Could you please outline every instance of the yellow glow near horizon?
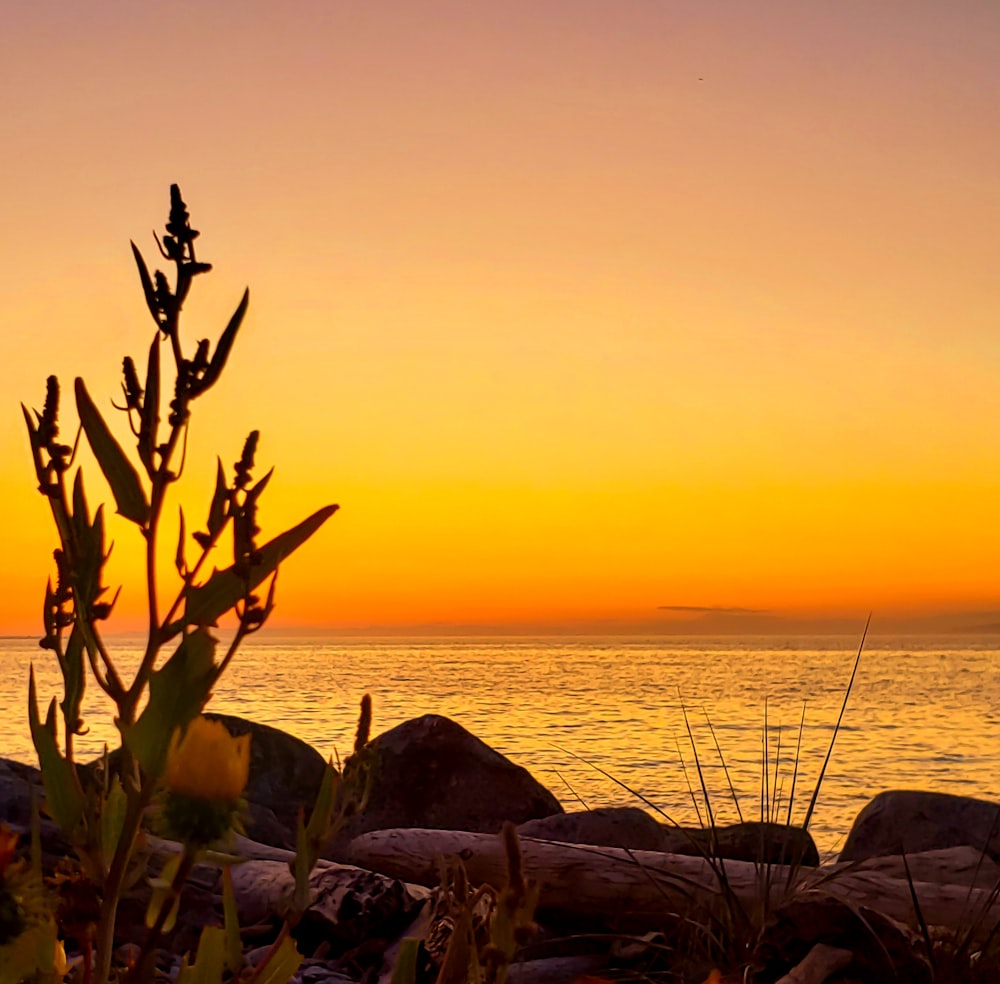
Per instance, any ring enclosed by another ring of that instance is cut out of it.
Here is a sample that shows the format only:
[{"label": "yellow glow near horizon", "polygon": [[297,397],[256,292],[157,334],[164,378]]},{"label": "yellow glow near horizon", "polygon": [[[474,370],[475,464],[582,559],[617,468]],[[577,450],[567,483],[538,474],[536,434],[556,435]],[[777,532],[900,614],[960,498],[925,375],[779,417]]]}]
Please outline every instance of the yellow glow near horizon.
[{"label": "yellow glow near horizon", "polygon": [[[0,375],[9,410],[0,417],[0,499],[7,510],[0,631],[35,632],[54,536],[33,484],[18,403],[41,404],[45,375],[83,376],[103,409],[117,392],[121,355],[141,355],[152,335],[127,249],[130,236],[154,262],[147,227],[164,223],[169,182],[179,181],[214,272],[193,288],[186,338],[215,337],[248,283],[252,307],[223,382],[196,407],[183,501],[191,527],[202,520],[216,453],[230,466],[248,429],[262,429],[260,464],[277,466],[261,515],[268,536],[331,500],[344,508],[281,572],[277,625],[656,624],[671,606],[812,614],[1000,608],[993,565],[1000,539],[995,507],[1000,480],[996,245],[1000,10],[889,2],[881,7],[736,4],[715,17],[695,2],[629,6],[610,0],[515,2],[494,8],[453,3],[301,4],[282,12],[263,2],[138,9],[104,0],[86,12],[19,9],[3,44],[5,118],[16,121],[5,159],[11,195],[0,245],[0,303],[7,343]],[[112,579],[131,583],[138,569],[127,524],[116,524]],[[142,593],[133,587],[119,602],[123,625],[142,624]],[[106,496],[96,471],[88,482],[92,501]]]}]

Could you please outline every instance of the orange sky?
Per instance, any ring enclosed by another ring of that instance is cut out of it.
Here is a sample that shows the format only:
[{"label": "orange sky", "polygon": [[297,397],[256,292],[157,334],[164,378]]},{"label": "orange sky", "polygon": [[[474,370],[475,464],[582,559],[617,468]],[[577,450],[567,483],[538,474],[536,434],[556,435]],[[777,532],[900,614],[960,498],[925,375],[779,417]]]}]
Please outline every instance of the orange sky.
[{"label": "orange sky", "polygon": [[[121,355],[140,355],[152,336],[127,247],[133,237],[154,261],[150,228],[164,225],[168,184],[179,181],[214,272],[194,286],[186,337],[216,336],[248,283],[252,309],[223,382],[195,408],[185,503],[200,518],[218,450],[230,465],[248,429],[262,428],[261,459],[278,467],[262,511],[267,534],[334,500],[343,509],[281,574],[278,625],[373,626],[603,620],[635,625],[672,617],[663,605],[851,615],[1000,609],[1000,533],[1000,291],[1000,5],[978,2],[643,2],[608,0],[469,2],[95,3],[8,5],[0,38],[0,104],[4,120],[0,300],[5,345],[0,363],[0,495],[3,507],[0,632],[35,632],[54,534],[34,485],[18,402],[41,406],[46,374],[82,375],[103,408],[116,393]],[[113,578],[125,580],[120,627],[135,626],[142,607],[128,527],[117,528]]]}]

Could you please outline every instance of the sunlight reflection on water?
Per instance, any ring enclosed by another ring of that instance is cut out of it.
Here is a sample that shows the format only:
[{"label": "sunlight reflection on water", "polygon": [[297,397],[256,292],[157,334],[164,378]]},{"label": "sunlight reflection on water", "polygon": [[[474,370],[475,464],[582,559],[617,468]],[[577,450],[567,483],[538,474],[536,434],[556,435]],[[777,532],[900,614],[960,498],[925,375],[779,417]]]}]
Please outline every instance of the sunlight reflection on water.
[{"label": "sunlight reflection on water", "polygon": [[[684,770],[694,762],[683,718],[686,707],[716,811],[724,823],[737,818],[708,722],[713,727],[745,818],[761,816],[764,702],[768,716],[768,789],[784,815],[791,786],[799,720],[805,703],[806,715],[793,816],[801,820],[821,766],[852,668],[856,642],[846,639],[804,639],[788,646],[772,640],[585,639],[581,638],[346,641],[302,638],[255,641],[236,659],[217,691],[211,707],[285,729],[316,746],[324,755],[350,750],[360,696],[369,691],[375,703],[375,734],[424,712],[446,714],[535,774],[567,807],[639,803],[629,787],[681,823],[696,822]],[[996,753],[1000,748],[998,650],[966,638],[900,646],[877,644],[866,651],[813,820],[813,832],[822,851],[836,850],[860,807],[881,789],[908,787],[998,798]],[[2,751],[9,757],[34,762],[25,719],[28,665],[34,659],[42,699],[60,694],[57,670],[32,639],[0,639],[7,670],[0,683]],[[115,734],[109,717],[91,686],[84,714],[93,731],[78,741],[78,758],[94,757]],[[118,651],[135,653],[126,641]]]}]

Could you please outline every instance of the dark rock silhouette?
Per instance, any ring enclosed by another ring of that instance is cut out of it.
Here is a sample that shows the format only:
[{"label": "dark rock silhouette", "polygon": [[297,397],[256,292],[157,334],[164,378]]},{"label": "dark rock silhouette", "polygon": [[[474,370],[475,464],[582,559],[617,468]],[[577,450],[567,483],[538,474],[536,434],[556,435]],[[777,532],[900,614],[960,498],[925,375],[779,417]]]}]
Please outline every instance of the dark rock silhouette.
[{"label": "dark rock silhouette", "polygon": [[563,812],[558,800],[527,771],[494,750],[458,724],[446,717],[430,714],[406,722],[373,739],[369,745],[371,783],[366,808],[347,822],[327,855],[335,859],[346,856],[345,847],[352,838],[367,831],[402,827],[444,829],[489,833],[498,832],[507,819],[515,824]]},{"label": "dark rock silhouette", "polygon": [[250,809],[245,831],[250,838],[265,844],[294,849],[299,810],[307,817],[316,799],[325,766],[324,758],[311,745],[279,729],[230,715],[206,713],[206,717],[221,721],[233,736],[251,734],[249,779],[244,795]]},{"label": "dark rock silhouette", "polygon": [[908,790],[893,790],[880,793],[863,808],[855,820],[839,857],[839,861],[854,861],[883,856],[924,852],[966,845],[981,851],[994,860],[1000,861],[1000,805],[982,800],[943,793]]}]

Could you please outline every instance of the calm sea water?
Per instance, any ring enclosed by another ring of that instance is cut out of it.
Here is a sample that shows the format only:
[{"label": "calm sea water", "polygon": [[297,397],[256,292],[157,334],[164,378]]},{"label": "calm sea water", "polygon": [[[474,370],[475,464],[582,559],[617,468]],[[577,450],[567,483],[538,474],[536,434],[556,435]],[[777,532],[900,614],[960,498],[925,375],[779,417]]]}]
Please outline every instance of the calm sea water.
[{"label": "calm sea water", "polygon": [[[681,823],[698,823],[688,783],[698,784],[685,710],[715,810],[726,823],[737,818],[726,770],[746,819],[761,817],[763,789],[785,818],[792,784],[800,718],[805,713],[792,817],[800,822],[822,766],[852,668],[858,641],[836,637],[775,640],[550,637],[392,640],[272,639],[253,642],[237,657],[215,694],[211,708],[256,719],[296,734],[327,755],[350,750],[360,696],[370,692],[375,705],[375,733],[427,712],[447,715],[529,770],[567,807],[639,804],[638,794]],[[890,788],[922,788],[1000,799],[1000,641],[959,638],[875,641],[867,646],[811,823],[822,852],[836,851],[858,810],[878,791]],[[61,696],[57,669],[33,639],[0,639],[5,671],[0,677],[0,754],[34,762],[25,716],[29,661],[34,661],[41,697]],[[84,710],[91,732],[78,742],[78,758],[95,756],[114,735],[110,712],[92,686]],[[125,664],[135,658],[135,642],[113,643]],[[763,777],[765,711],[767,718],[767,781]]]}]

